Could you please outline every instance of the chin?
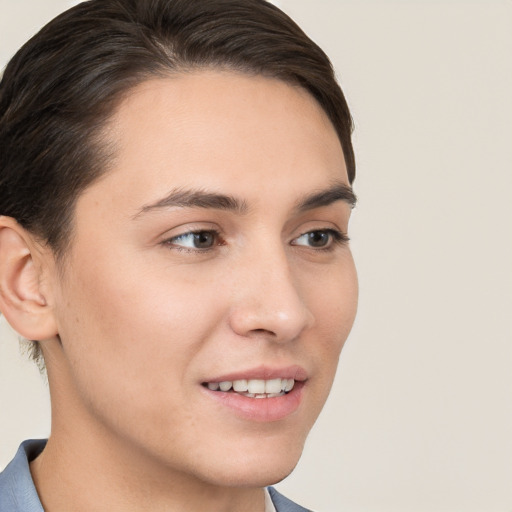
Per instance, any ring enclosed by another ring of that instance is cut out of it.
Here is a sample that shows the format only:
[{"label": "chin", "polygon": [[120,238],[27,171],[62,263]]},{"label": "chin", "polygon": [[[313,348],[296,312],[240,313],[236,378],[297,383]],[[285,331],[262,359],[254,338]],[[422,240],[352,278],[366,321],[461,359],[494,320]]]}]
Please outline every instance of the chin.
[{"label": "chin", "polygon": [[225,472],[217,470],[214,479],[207,478],[210,484],[232,487],[253,488],[260,487],[264,487],[275,484],[283,480],[292,473],[297,464],[299,459],[298,458],[292,463],[280,464],[280,467],[264,467],[260,466],[255,468],[247,467]]},{"label": "chin", "polygon": [[263,440],[260,447],[254,447],[250,450],[242,446],[237,447],[219,461],[217,460],[209,469],[209,482],[213,484],[234,487],[263,487],[278,483],[288,476],[295,468],[300,458],[303,448],[303,443],[292,446],[288,443],[284,443],[277,447],[270,445],[265,446]]}]

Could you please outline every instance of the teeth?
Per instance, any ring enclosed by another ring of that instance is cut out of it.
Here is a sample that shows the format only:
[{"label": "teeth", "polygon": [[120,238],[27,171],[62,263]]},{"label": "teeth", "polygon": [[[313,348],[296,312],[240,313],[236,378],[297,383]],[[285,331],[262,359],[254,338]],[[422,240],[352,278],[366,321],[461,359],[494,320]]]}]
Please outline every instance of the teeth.
[{"label": "teeth", "polygon": [[219,383],[220,390],[225,392],[230,390],[232,386],[232,382],[228,381],[224,381]]},{"label": "teeth", "polygon": [[247,392],[248,390],[248,381],[246,380],[236,380],[234,381],[233,382],[233,387],[234,391],[239,392]]},{"label": "teeth", "polygon": [[278,378],[279,379],[274,379],[265,381],[265,393],[270,394],[279,393],[281,392],[282,384],[282,379]]},{"label": "teeth", "polygon": [[259,394],[264,394],[265,392],[265,381],[263,380],[256,379],[252,379],[248,381],[248,390],[250,393]]},{"label": "teeth", "polygon": [[268,393],[263,394],[245,393],[240,393],[244,396],[251,398],[255,398],[259,399],[264,398],[271,398],[280,397],[285,395],[285,392],[279,392],[281,393],[276,393],[266,394]]},{"label": "teeth", "polygon": [[226,392],[231,390],[254,398],[262,398],[282,396],[283,392],[288,392],[292,390],[295,383],[294,379],[285,379],[278,378],[268,380],[254,379],[246,380],[244,379],[232,381],[214,382],[208,382],[207,385],[208,389],[215,391],[221,391]]}]

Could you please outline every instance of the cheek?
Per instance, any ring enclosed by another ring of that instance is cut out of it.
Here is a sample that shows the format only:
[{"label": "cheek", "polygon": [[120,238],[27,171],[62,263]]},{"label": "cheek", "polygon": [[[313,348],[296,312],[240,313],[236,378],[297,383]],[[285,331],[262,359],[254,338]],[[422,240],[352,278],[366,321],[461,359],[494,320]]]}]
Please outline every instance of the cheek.
[{"label": "cheek", "polygon": [[[64,348],[79,388],[107,403],[114,396],[116,401],[139,399],[145,408],[150,408],[160,399],[169,400],[169,389],[173,389],[174,396],[178,396],[185,380],[189,366],[222,316],[221,306],[212,283],[192,283],[185,273],[173,272],[169,269],[144,264],[139,266],[132,260],[129,264],[117,256],[115,265],[111,265],[104,259],[102,264],[85,261],[75,267],[81,271],[72,273],[72,281],[67,281],[63,296],[68,299],[60,315],[61,323],[60,332]],[[201,285],[201,293],[196,289]]]},{"label": "cheek", "polygon": [[314,346],[309,348],[316,360],[323,383],[328,392],[330,388],[336,372],[340,353],[353,325],[357,311],[358,295],[358,283],[356,270],[352,258],[349,254],[343,264],[336,269],[331,268],[329,274],[323,279],[316,280],[316,284],[310,283],[308,290],[308,302],[316,320],[313,336],[308,342]]},{"label": "cheek", "polygon": [[308,303],[316,318],[316,326],[323,335],[319,337],[330,346],[334,345],[333,350],[344,343],[352,327],[357,312],[358,294],[358,283],[356,270],[352,257],[349,252],[339,266],[329,268],[325,273],[314,276],[306,288],[308,292]]}]

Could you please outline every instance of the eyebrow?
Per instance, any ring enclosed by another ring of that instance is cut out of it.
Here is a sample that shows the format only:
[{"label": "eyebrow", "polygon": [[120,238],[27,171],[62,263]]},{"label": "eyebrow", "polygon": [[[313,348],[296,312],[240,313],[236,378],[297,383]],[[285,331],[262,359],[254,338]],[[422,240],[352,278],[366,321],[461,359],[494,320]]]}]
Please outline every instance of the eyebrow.
[{"label": "eyebrow", "polygon": [[[178,189],[172,191],[167,195],[154,203],[144,206],[134,215],[134,219],[145,213],[159,209],[175,207],[188,208],[214,209],[235,212],[233,213],[244,214],[248,212],[249,208],[246,202],[230,195],[221,194],[208,192],[200,190],[190,190]],[[329,205],[338,201],[344,201],[354,209],[357,199],[351,187],[345,184],[341,183],[324,190],[307,195],[298,202],[295,207],[297,211],[302,212]]]},{"label": "eyebrow", "polygon": [[327,189],[308,195],[299,201],[296,208],[298,211],[302,212],[329,205],[338,201],[343,201],[349,204],[351,208],[355,207],[357,202],[357,198],[351,187],[343,183],[338,183]]},{"label": "eyebrow", "polygon": [[241,214],[245,213],[249,210],[246,202],[229,195],[213,193],[200,190],[188,190],[178,189],[172,191],[166,196],[154,203],[143,206],[139,212],[133,217],[135,218],[144,213],[157,209],[176,207],[187,208],[192,208],[213,209],[231,211]]}]

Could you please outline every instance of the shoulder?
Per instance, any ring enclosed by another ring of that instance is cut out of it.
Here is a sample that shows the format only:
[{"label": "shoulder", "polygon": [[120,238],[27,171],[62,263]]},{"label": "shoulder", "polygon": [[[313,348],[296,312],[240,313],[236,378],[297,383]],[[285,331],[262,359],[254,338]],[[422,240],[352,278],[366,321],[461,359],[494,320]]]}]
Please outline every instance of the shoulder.
[{"label": "shoulder", "polygon": [[276,512],[311,512],[310,510],[303,507],[293,502],[281,494],[276,490],[272,487],[268,487],[269,494],[276,509]]},{"label": "shoulder", "polygon": [[35,458],[43,449],[46,444],[46,440],[30,440],[22,443],[19,448],[14,458],[0,474],[0,512],[44,512],[38,496],[30,473],[29,462]]},{"label": "shoulder", "polygon": [[[29,464],[44,448],[46,444],[46,440],[28,440],[21,444],[14,458],[0,474],[0,512],[44,512],[31,476]],[[281,494],[272,487],[268,487],[268,491],[275,508],[277,512],[311,512],[311,511],[293,502]]]}]

